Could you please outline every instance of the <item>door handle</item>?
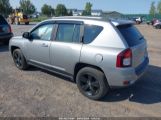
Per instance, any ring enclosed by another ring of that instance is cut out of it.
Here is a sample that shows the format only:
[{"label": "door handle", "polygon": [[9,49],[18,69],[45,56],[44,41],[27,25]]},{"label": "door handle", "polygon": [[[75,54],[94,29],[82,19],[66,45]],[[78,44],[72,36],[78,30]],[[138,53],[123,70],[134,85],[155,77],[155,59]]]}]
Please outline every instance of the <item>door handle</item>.
[{"label": "door handle", "polygon": [[44,43],[40,46],[44,47],[48,47],[48,45]]}]

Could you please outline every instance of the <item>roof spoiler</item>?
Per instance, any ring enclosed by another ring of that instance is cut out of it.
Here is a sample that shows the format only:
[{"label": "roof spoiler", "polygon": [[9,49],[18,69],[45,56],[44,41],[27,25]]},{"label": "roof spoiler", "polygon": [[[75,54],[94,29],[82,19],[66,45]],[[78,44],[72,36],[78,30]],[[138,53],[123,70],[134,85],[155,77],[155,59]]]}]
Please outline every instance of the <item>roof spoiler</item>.
[{"label": "roof spoiler", "polygon": [[128,20],[110,20],[110,21],[114,26],[118,26],[122,25],[133,24],[131,25],[136,24],[132,21]]}]

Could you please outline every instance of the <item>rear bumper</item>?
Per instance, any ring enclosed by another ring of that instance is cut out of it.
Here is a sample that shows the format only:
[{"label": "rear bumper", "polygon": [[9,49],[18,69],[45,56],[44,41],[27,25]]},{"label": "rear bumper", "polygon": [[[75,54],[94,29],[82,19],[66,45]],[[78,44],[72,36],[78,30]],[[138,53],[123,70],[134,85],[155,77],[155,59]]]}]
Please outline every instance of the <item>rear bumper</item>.
[{"label": "rear bumper", "polygon": [[[108,75],[110,76],[106,76],[106,77],[111,88],[113,88],[126,87],[131,85],[135,83],[145,72],[148,66],[149,62],[149,58],[146,58],[142,64],[141,64],[136,68],[117,68],[113,70],[111,70],[111,71]],[[127,84],[125,84],[125,81],[129,83]]]},{"label": "rear bumper", "polygon": [[8,41],[13,37],[13,33],[9,33],[5,34],[1,34],[0,37],[0,42],[3,42]]},{"label": "rear bumper", "polygon": [[141,76],[143,74],[149,63],[149,58],[147,57],[142,64],[138,66],[135,70],[135,72],[137,76]]}]

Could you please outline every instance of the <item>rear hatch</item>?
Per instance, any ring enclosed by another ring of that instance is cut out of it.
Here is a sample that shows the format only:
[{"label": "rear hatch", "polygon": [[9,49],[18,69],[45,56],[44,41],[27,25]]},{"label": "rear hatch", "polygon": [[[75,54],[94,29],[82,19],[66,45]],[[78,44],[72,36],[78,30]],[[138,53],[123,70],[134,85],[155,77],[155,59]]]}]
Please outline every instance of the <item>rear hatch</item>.
[{"label": "rear hatch", "polygon": [[131,24],[125,24],[123,25],[118,25],[117,27],[121,34],[123,36],[129,47],[130,49],[131,47],[132,53],[132,67],[136,67],[143,63],[144,61],[147,57],[148,56],[147,51],[147,46],[146,42],[144,38],[135,26]]},{"label": "rear hatch", "polygon": [[9,33],[10,32],[10,28],[6,20],[1,16],[0,17],[0,32],[1,36],[3,34]]}]

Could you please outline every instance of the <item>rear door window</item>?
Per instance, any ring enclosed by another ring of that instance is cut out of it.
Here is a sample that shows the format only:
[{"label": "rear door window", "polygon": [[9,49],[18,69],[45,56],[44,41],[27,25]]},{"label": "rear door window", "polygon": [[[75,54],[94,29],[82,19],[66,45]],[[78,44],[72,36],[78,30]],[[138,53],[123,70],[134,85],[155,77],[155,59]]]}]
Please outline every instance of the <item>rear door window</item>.
[{"label": "rear door window", "polygon": [[136,27],[132,25],[121,25],[117,27],[120,32],[125,39],[127,43],[129,46],[130,47],[132,47],[141,43],[143,38],[143,37]]},{"label": "rear door window", "polygon": [[4,25],[8,23],[6,21],[0,14],[0,25]]},{"label": "rear door window", "polygon": [[80,39],[80,25],[78,24],[64,23],[60,23],[58,26],[58,28],[56,37],[56,41],[64,42],[71,43],[79,43]]},{"label": "rear door window", "polygon": [[103,29],[103,27],[94,25],[85,25],[84,32],[84,39],[83,40],[84,44],[88,44],[92,42],[101,32]]}]

